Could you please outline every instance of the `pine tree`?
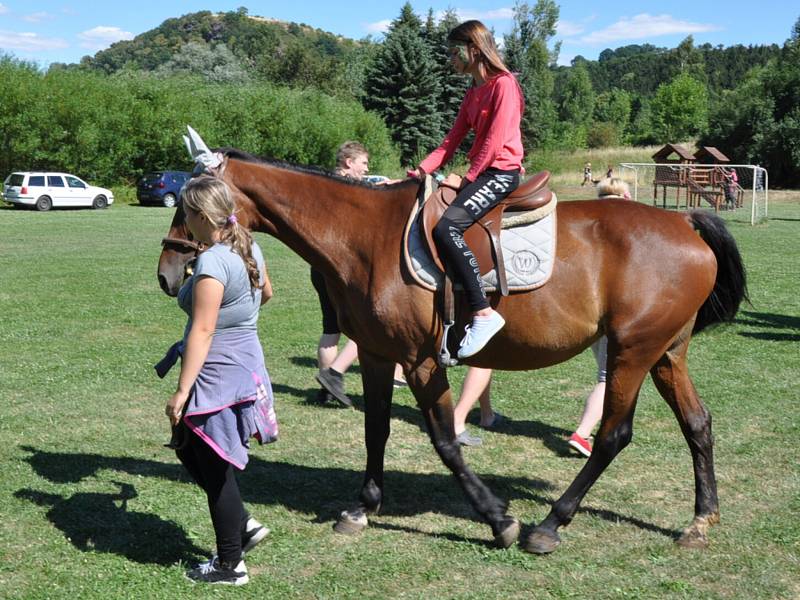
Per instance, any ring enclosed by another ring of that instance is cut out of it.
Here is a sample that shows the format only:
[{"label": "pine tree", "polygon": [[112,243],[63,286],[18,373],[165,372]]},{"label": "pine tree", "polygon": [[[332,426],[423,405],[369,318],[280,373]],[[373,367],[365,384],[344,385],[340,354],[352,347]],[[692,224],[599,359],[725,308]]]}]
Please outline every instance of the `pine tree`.
[{"label": "pine tree", "polygon": [[470,78],[454,71],[449,58],[447,36],[452,29],[459,24],[458,16],[452,9],[448,9],[436,25],[433,20],[433,14],[430,10],[424,31],[424,36],[429,46],[434,62],[434,73],[438,81],[437,86],[437,112],[439,116],[441,127],[439,138],[443,138],[454,122],[464,95],[470,84]]},{"label": "pine tree", "polygon": [[393,22],[387,35],[366,75],[364,106],[380,114],[390,130],[394,141],[399,147],[403,164],[413,165],[439,142],[441,127],[437,107],[438,98],[435,65],[429,48],[422,36],[422,24],[407,2],[401,11],[400,17]]}]

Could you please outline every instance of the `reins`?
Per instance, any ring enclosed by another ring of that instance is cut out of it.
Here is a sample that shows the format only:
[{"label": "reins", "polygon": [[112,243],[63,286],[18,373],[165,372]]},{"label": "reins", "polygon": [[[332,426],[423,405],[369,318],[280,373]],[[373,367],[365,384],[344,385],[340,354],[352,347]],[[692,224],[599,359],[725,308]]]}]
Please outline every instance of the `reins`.
[{"label": "reins", "polygon": [[194,251],[194,256],[188,260],[184,267],[184,278],[191,276],[193,273],[193,267],[198,255],[206,249],[206,245],[200,242],[196,242],[192,240],[177,238],[166,237],[161,240],[161,245],[166,248],[167,245],[177,246],[180,248],[187,248]]},{"label": "reins", "polygon": [[169,244],[185,248],[189,248],[190,250],[194,250],[195,254],[202,252],[205,248],[205,245],[201,243],[186,239],[166,237],[161,240],[161,246],[166,246]]}]

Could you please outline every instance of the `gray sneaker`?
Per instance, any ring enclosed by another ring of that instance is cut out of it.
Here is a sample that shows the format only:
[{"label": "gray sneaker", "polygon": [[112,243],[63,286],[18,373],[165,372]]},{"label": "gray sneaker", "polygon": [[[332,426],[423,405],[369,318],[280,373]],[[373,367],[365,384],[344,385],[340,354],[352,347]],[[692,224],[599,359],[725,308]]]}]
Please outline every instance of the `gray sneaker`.
[{"label": "gray sneaker", "polygon": [[316,378],[320,385],[330,393],[338,402],[347,407],[352,407],[352,400],[344,393],[344,387],[343,374],[329,368],[325,368],[317,373]]},{"label": "gray sneaker", "polygon": [[455,436],[456,440],[460,445],[465,446],[478,446],[482,445],[482,439],[479,437],[470,435],[468,431],[466,430]]}]

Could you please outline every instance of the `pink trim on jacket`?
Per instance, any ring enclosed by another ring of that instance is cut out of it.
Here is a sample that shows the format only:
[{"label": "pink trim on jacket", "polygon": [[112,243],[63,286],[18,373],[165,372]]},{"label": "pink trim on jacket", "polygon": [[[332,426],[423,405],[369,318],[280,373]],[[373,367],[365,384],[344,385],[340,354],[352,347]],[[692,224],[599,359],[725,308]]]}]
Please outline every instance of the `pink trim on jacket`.
[{"label": "pink trim on jacket", "polygon": [[238,463],[231,458],[221,447],[216,444],[212,438],[204,433],[202,429],[192,423],[188,415],[183,417],[184,423],[196,434],[211,447],[218,456],[240,470],[244,470],[245,466],[246,465]]},{"label": "pink trim on jacket", "polygon": [[492,167],[503,170],[520,169],[524,153],[521,137],[520,125],[524,104],[520,87],[513,74],[506,72],[493,77],[480,86],[471,88],[467,91],[454,124],[441,145],[420,163],[420,168],[426,173],[431,173],[450,160],[469,130],[475,130],[475,140],[467,155],[471,165],[465,177],[472,182],[486,169]]}]

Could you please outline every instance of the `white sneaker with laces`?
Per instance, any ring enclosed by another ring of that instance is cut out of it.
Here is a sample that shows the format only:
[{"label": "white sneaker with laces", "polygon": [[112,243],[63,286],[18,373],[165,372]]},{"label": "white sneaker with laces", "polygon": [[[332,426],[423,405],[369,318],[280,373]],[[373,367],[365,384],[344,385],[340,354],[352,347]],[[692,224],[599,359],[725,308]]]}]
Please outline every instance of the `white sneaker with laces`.
[{"label": "white sneaker with laces", "polygon": [[500,329],[505,325],[505,321],[499,313],[494,312],[488,317],[483,317],[475,316],[471,325],[467,327],[465,336],[461,342],[458,354],[459,359],[467,358],[479,352]]}]

